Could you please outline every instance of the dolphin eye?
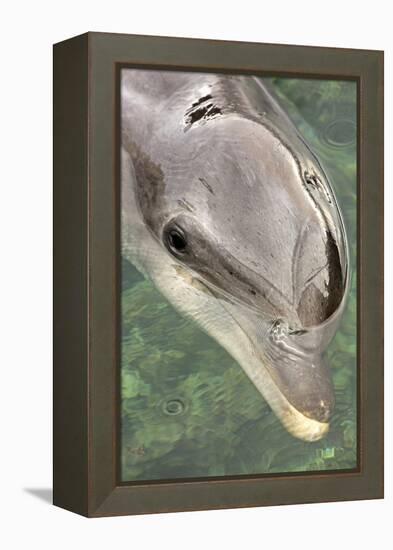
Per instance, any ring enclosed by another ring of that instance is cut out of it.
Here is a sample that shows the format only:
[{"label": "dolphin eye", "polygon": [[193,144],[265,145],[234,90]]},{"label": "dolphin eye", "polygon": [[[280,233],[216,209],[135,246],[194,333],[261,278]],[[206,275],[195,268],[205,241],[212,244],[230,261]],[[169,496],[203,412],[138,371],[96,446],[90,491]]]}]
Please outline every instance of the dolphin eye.
[{"label": "dolphin eye", "polygon": [[178,251],[183,251],[186,247],[187,244],[185,239],[183,235],[181,235],[178,231],[174,230],[173,230],[169,232],[169,240],[170,246]]},{"label": "dolphin eye", "polygon": [[167,247],[172,253],[177,254],[181,254],[185,252],[187,248],[187,239],[185,234],[183,230],[176,226],[165,227],[164,234],[164,240]]}]

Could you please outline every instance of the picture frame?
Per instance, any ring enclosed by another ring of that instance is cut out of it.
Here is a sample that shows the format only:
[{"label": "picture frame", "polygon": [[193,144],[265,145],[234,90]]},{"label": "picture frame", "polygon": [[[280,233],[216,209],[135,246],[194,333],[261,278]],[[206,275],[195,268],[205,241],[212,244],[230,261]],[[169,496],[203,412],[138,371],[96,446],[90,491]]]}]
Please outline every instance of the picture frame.
[{"label": "picture frame", "polygon": [[[99,33],[90,32],[54,45],[54,323],[53,498],[56,506],[90,517],[366,499],[383,498],[383,52],[376,51]],[[231,74],[346,80],[356,83],[357,99],[357,463],[355,468],[341,470],[198,477],[186,479],[153,479],[124,482],[119,478],[120,324],[120,172],[119,151],[120,71],[126,67],[160,70],[212,72]]]}]

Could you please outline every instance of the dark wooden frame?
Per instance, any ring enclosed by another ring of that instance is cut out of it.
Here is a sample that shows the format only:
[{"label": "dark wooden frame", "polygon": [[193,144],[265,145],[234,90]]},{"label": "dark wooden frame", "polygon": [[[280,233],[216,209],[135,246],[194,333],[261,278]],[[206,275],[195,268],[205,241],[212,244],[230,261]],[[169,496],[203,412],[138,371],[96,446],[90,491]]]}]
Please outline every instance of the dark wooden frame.
[{"label": "dark wooden frame", "polygon": [[[309,47],[95,33],[89,33],[54,45],[54,504],[90,517],[190,510],[377,498],[383,498],[383,52],[373,51]],[[120,484],[116,477],[118,388],[118,247],[119,243],[117,129],[116,120],[118,113],[116,78],[120,65],[129,65],[173,69],[180,68],[324,78],[355,79],[358,84],[358,279],[359,449],[359,467],[352,471],[258,476]]]}]

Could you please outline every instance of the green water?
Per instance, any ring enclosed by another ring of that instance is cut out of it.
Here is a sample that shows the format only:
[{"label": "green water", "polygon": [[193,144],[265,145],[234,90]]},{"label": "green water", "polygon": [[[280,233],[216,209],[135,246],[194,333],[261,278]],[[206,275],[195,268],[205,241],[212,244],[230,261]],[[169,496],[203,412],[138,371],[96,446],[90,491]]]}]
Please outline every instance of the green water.
[{"label": "green water", "polygon": [[335,190],[344,218],[349,240],[352,282],[350,295],[340,328],[327,352],[333,375],[336,398],[336,406],[328,436],[314,444],[299,441],[287,433],[240,367],[224,350],[190,321],[183,319],[161,295],[124,259],[122,263],[122,270],[121,447],[121,479],[125,481],[326,470],[351,469],[357,466],[356,415],[356,87],[354,82],[281,79],[267,79],[284,107],[322,163]]}]

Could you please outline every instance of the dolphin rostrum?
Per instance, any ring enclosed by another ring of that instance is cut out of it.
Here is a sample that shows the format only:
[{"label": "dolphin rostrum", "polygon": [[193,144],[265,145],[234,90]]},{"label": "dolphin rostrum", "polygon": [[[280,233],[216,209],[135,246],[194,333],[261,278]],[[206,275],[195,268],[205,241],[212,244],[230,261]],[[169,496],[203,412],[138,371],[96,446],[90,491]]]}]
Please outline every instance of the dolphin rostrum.
[{"label": "dolphin rostrum", "polygon": [[330,371],[323,354],[336,331],[343,312],[349,281],[348,248],[344,225],[333,191],[319,162],[285,113],[260,79],[250,76],[189,72],[123,69],[121,79],[121,137],[122,151],[121,178],[122,254],[132,262],[182,314],[193,319],[235,358],[291,435],[307,441],[316,441],[327,433],[334,405],[334,395]]}]

